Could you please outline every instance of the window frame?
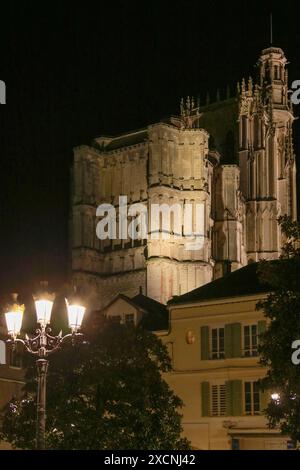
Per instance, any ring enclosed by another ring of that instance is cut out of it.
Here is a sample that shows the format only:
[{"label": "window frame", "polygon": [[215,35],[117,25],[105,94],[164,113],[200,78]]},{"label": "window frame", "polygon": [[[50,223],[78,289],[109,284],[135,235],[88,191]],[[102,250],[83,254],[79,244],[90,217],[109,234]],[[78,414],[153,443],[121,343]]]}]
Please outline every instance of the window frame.
[{"label": "window frame", "polygon": [[[261,415],[261,398],[258,379],[254,380],[249,379],[251,380],[245,380],[243,383],[243,388],[244,414],[247,416],[257,416]],[[247,403],[246,396],[246,385],[250,383],[250,406],[251,410],[249,411],[246,410]],[[258,395],[258,410],[255,410],[255,404],[257,404],[255,400],[255,394],[257,394]],[[255,392],[254,388],[255,384],[257,386],[257,390]]]},{"label": "window frame", "polygon": [[[224,381],[215,381],[210,383],[210,416],[215,418],[227,416],[227,398],[226,382]],[[214,406],[212,405],[214,404],[213,399],[213,387],[217,387],[217,414],[213,413]],[[223,392],[223,398],[224,402],[222,404],[221,399],[221,387],[224,387]]]},{"label": "window frame", "polygon": [[[127,325],[135,325],[136,321],[135,323],[135,313],[124,313],[124,324]],[[127,321],[127,317],[130,317],[128,316],[132,317],[132,321]]]},{"label": "window frame", "polygon": [[[210,359],[213,360],[224,360],[225,358],[225,325],[223,324],[221,325],[211,326],[209,332],[210,336],[209,340],[210,354]],[[217,336],[217,352],[213,352],[213,330],[217,330],[218,331]],[[220,339],[219,330],[222,329],[224,334],[223,339],[223,343],[224,343],[223,347],[223,351],[220,352]],[[218,355],[216,356],[218,357],[213,357],[214,354]],[[222,354],[222,356],[219,355]]]},{"label": "window frame", "polygon": [[[248,357],[246,358],[253,357],[258,357],[258,322],[253,322],[249,323],[243,323],[242,326],[242,353],[243,357]],[[249,341],[249,348],[247,348],[247,352],[250,354],[246,354],[245,339],[245,330],[246,326],[250,328]],[[256,326],[256,348],[254,349],[253,345],[253,341],[252,328]]]},{"label": "window frame", "polygon": [[[136,312],[129,313],[125,313],[123,312],[119,314],[108,314],[108,319],[109,317],[112,321],[117,323],[121,325],[133,325],[135,326],[137,322],[137,319]],[[133,321],[132,322],[128,322],[127,323],[126,318],[128,315],[132,315],[133,319]]]}]

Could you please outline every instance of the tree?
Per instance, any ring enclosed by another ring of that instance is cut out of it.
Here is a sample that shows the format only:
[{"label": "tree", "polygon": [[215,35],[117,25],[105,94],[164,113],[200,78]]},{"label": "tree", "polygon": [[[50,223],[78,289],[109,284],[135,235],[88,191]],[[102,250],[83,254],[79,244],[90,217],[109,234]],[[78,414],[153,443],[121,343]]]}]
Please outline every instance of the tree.
[{"label": "tree", "polygon": [[300,366],[293,364],[292,359],[293,350],[292,343],[300,338],[300,224],[293,221],[285,215],[278,220],[286,239],[280,259],[275,261],[262,261],[259,270],[261,280],[270,286],[270,292],[266,299],[260,302],[257,307],[263,309],[268,321],[268,327],[265,333],[260,338],[260,346],[261,364],[268,367],[267,377],[261,381],[261,385],[264,390],[269,390],[271,394],[278,394],[269,403],[265,412],[271,427],[279,426],[283,434],[289,436],[296,446],[300,441]]},{"label": "tree", "polygon": [[[180,438],[181,426],[181,416],[178,411],[183,403],[171,390],[162,377],[162,373],[170,371],[171,365],[166,348],[155,335],[139,327],[120,325],[104,319],[94,332],[84,332],[89,343],[74,347],[69,346],[50,357],[47,391],[47,425],[46,436],[47,448],[58,449],[189,449],[188,441]],[[24,398],[20,401],[13,401],[6,406],[1,433],[3,438],[11,442],[14,447],[30,449],[34,447],[35,433],[35,401],[36,397],[35,368],[34,362],[29,358]]]}]

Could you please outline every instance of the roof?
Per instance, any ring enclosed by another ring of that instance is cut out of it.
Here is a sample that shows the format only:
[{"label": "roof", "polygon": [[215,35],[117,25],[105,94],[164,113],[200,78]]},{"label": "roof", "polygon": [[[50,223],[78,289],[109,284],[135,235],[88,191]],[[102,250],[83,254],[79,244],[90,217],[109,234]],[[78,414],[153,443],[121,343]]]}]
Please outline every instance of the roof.
[{"label": "roof", "polygon": [[156,312],[162,313],[162,314],[166,312],[166,306],[155,300],[140,293],[137,295],[130,299],[134,304],[147,311],[150,313],[158,313]]},{"label": "roof", "polygon": [[166,306],[155,300],[140,293],[132,298],[130,298],[123,294],[120,293],[115,297],[100,311],[94,311],[93,313],[94,319],[100,312],[104,313],[111,305],[119,299],[123,300],[131,305],[142,313],[142,316],[140,324],[145,329],[152,331],[164,330],[168,328],[168,311]]},{"label": "roof", "polygon": [[260,281],[257,269],[260,263],[252,263],[227,275],[193,290],[183,295],[173,297],[168,303],[169,305],[178,304],[224,298],[266,293],[271,290],[268,285]]},{"label": "roof", "polygon": [[168,312],[166,306],[155,300],[140,293],[132,298],[131,297],[131,301],[146,312],[141,322],[142,326],[147,329],[152,330],[160,330],[168,328]]},{"label": "roof", "polygon": [[148,133],[147,129],[140,129],[142,130],[131,131],[133,132],[123,134],[113,137],[101,137],[97,138],[93,141],[95,145],[100,146],[100,148],[106,152],[119,149],[119,148],[126,147],[138,144],[147,141]]},{"label": "roof", "polygon": [[124,294],[120,293],[119,293],[101,310],[104,311],[108,308],[119,299],[121,299],[138,309],[139,309],[139,306],[135,303],[134,303],[132,299]]}]

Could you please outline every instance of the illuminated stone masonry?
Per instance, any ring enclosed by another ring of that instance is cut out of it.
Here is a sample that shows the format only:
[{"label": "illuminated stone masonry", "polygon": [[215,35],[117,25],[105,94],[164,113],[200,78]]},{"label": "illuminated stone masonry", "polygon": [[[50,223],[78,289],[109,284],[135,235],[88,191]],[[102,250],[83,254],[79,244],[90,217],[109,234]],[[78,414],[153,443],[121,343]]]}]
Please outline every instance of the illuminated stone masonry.
[{"label": "illuminated stone masonry", "polygon": [[[181,115],[120,136],[96,138],[90,146],[75,147],[72,177],[72,210],[70,224],[73,281],[83,289],[93,308],[101,308],[120,292],[133,297],[141,288],[144,294],[165,304],[172,296],[183,294],[248,263],[264,258],[272,259],[279,257],[282,239],[276,220],[281,213],[296,217],[296,172],[292,138],[293,111],[288,92],[287,62],[282,50],[273,47],[263,51],[259,61],[259,77],[256,83],[249,79],[247,85],[244,80],[238,86],[237,96],[201,107],[190,99],[181,101]],[[97,223],[96,210],[100,204],[109,203],[115,207],[118,222],[119,197],[127,196],[128,204],[143,203],[150,213],[152,204],[182,205],[202,203],[204,207],[204,243],[198,251],[185,249],[187,239],[183,229],[181,237],[175,237],[171,219],[169,237],[163,240],[162,234],[156,239],[99,239],[96,234]]]}]

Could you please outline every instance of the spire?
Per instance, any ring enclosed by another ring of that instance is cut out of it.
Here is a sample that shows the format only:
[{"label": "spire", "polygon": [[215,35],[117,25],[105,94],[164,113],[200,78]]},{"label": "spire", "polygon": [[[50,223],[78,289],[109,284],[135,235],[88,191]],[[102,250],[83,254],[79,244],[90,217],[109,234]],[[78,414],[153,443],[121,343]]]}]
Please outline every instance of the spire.
[{"label": "spire", "polygon": [[180,103],[180,111],[181,117],[184,113],[184,99],[182,96]]},{"label": "spire", "polygon": [[288,107],[287,96],[286,91],[288,87],[286,69],[287,60],[283,51],[283,50],[277,47],[270,47],[263,50],[259,60],[260,74],[260,87],[271,90],[271,94],[269,96],[273,103],[274,107],[281,106]]},{"label": "spire", "polygon": [[242,95],[245,95],[245,88],[246,88],[245,84],[245,80],[243,77],[241,85],[241,91]]},{"label": "spire", "polygon": [[198,98],[197,102],[197,106],[195,106],[195,101],[194,97],[187,96],[186,100],[185,101],[182,97],[180,104],[180,125],[184,127],[189,129],[193,128],[198,127],[198,122],[201,115],[199,112],[199,108],[198,103],[200,103],[199,98]]},{"label": "spire", "polygon": [[191,97],[187,96],[186,103],[186,110],[189,111],[191,110],[191,103],[190,98]]},{"label": "spire", "polygon": [[248,90],[249,96],[252,96],[253,92],[253,82],[252,77],[249,77],[248,82]]}]

